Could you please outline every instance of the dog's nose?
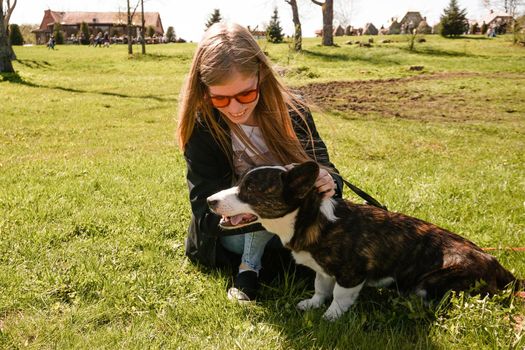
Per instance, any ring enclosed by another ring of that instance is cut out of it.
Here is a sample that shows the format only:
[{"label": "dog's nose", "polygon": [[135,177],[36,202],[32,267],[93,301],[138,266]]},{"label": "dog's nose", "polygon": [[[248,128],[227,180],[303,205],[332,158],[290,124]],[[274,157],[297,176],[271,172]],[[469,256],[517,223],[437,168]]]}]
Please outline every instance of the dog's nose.
[{"label": "dog's nose", "polygon": [[207,203],[210,208],[212,209],[216,207],[217,206],[218,200],[211,199],[207,199]]}]

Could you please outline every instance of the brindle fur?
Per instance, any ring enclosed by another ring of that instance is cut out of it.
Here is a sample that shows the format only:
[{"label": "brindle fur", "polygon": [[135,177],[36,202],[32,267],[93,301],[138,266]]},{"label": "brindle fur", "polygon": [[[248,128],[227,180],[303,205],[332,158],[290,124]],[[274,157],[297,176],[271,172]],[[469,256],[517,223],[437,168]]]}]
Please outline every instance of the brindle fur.
[{"label": "brindle fur", "polygon": [[238,199],[250,207],[264,225],[265,220],[275,220],[297,210],[293,232],[290,239],[282,242],[295,253],[308,253],[322,269],[321,274],[331,276],[340,287],[353,288],[363,283],[378,281],[390,277],[394,279],[396,288],[401,292],[423,292],[424,297],[441,298],[448,290],[463,291],[470,290],[479,281],[477,292],[494,294],[515,282],[523,289],[523,281],[519,281],[492,256],[486,253],[472,242],[456,234],[425,221],[402,214],[383,210],[374,206],[357,204],[341,199],[335,199],[335,221],[329,221],[320,209],[322,200],[314,185],[319,169],[315,162],[306,162],[287,172],[283,169],[269,168],[248,172],[238,186]]}]

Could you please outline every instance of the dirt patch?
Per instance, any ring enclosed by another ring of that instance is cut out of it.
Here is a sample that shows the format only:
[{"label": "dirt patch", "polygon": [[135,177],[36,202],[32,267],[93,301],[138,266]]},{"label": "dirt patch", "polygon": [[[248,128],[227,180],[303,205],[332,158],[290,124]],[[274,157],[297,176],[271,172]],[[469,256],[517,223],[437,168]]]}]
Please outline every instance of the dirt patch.
[{"label": "dirt patch", "polygon": [[296,89],[315,105],[325,110],[341,112],[345,117],[354,118],[375,116],[379,117],[412,119],[434,121],[460,121],[476,119],[491,120],[496,120],[501,117],[498,108],[491,103],[490,93],[484,92],[474,97],[470,87],[437,93],[430,86],[441,83],[434,80],[447,81],[455,79],[473,80],[469,78],[478,77],[504,79],[525,79],[524,75],[502,74],[493,75],[472,73],[439,73],[435,74],[425,74],[411,77],[362,81],[337,81],[322,83],[312,83]]}]

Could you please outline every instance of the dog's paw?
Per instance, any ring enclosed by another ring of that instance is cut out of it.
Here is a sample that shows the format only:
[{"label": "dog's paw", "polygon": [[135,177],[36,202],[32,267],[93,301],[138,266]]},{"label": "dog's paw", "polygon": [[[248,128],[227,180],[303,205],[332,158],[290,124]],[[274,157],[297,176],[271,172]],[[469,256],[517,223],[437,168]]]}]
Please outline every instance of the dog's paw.
[{"label": "dog's paw", "polygon": [[322,317],[327,321],[333,322],[340,318],[340,317],[344,312],[339,308],[335,308],[331,306],[327,309],[327,310],[323,315]]},{"label": "dog's paw", "polygon": [[297,304],[297,309],[304,311],[321,307],[323,303],[323,300],[314,296],[313,298],[303,300]]}]

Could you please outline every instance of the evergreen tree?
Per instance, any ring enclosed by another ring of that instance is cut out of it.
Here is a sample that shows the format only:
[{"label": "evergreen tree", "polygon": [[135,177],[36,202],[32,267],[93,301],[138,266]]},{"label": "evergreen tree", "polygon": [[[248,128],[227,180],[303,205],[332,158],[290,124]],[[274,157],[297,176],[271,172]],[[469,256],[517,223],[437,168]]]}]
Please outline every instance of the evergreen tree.
[{"label": "evergreen tree", "polygon": [[81,39],[81,44],[84,45],[88,45],[89,43],[89,39],[90,35],[89,32],[89,28],[86,22],[82,22],[80,28],[79,36]]},{"label": "evergreen tree", "polygon": [[53,34],[55,39],[56,44],[64,44],[64,37],[60,23],[55,23],[54,26],[53,30]]},{"label": "evergreen tree", "polygon": [[167,30],[166,35],[167,42],[175,42],[176,38],[175,31],[173,26],[169,26]]},{"label": "evergreen tree", "polygon": [[280,26],[280,22],[279,20],[277,6],[274,10],[273,16],[272,16],[269,24],[266,30],[266,35],[268,42],[277,43],[281,43],[283,40],[284,35],[282,31],[282,27]]},{"label": "evergreen tree", "polygon": [[468,21],[466,18],[466,9],[461,10],[458,5],[457,0],[450,0],[449,7],[444,9],[444,13],[441,17],[440,21],[441,27],[441,35],[446,37],[457,36],[461,35],[468,30]]},{"label": "evergreen tree", "polygon": [[19,26],[16,24],[12,24],[10,25],[9,36],[9,40],[11,44],[11,45],[15,45],[20,46],[24,44],[24,40]]},{"label": "evergreen tree", "polygon": [[214,12],[211,14],[209,19],[207,23],[206,24],[206,28],[204,29],[207,29],[212,25],[215,23],[218,23],[222,21],[222,20],[219,9],[214,9]]}]

